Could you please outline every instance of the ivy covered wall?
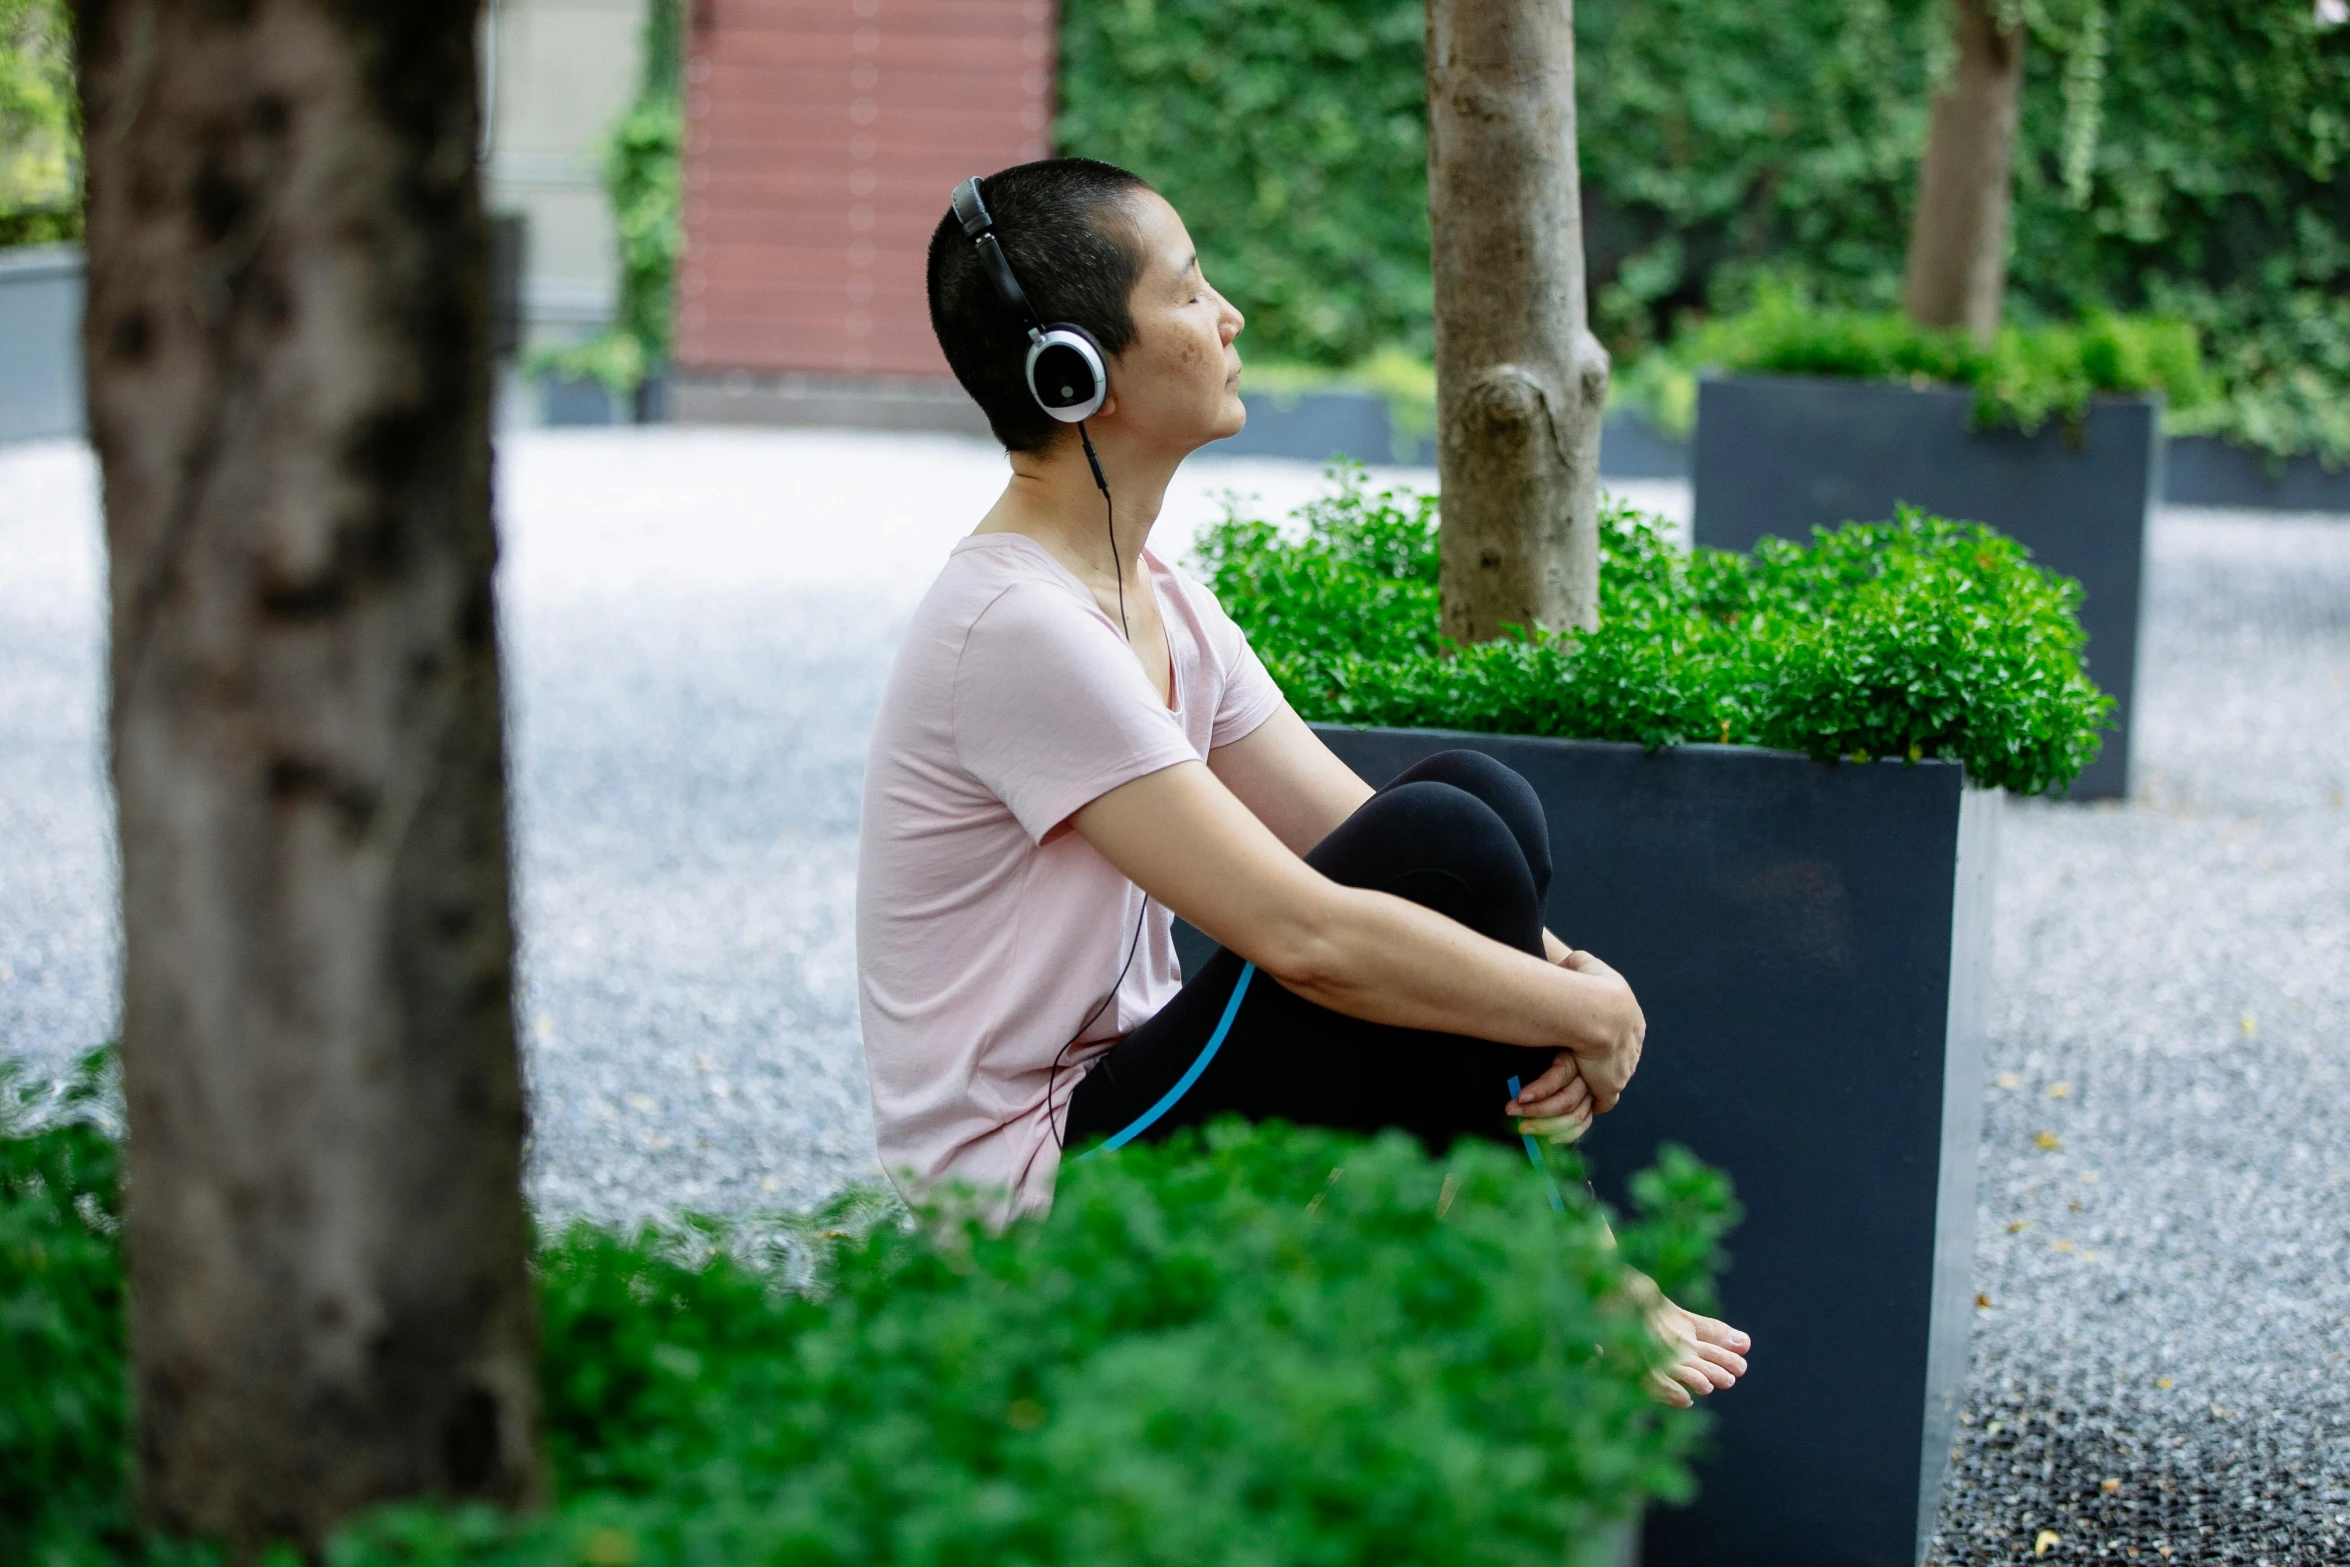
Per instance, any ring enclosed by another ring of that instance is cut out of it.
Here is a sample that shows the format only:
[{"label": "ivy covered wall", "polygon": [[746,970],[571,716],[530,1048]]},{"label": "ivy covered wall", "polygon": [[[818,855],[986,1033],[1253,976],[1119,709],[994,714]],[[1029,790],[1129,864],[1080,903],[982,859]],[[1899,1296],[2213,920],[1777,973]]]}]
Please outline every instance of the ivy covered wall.
[{"label": "ivy covered wall", "polygon": [[[2232,396],[2209,417],[2237,436],[2284,449],[2309,448],[2350,399],[2350,27],[2324,27],[2308,0],[2017,1],[2033,24],[2016,184],[2010,313],[2023,320],[2073,314],[2090,302],[2193,319]],[[1948,34],[1940,0],[1577,0],[1578,102],[1595,325],[1620,357],[1654,343],[1684,311],[1740,305],[1764,278],[1793,283],[1825,302],[1882,306],[1896,301],[1929,92]],[[1256,355],[1344,366],[1390,344],[1425,352],[1429,328],[1421,7],[1416,0],[1064,0],[1058,147],[1122,163],[1155,182],[1187,215],[1215,280],[1249,312]]]},{"label": "ivy covered wall", "polygon": [[0,247],[77,239],[81,233],[78,119],[73,87],[71,23],[62,0],[0,0]]}]

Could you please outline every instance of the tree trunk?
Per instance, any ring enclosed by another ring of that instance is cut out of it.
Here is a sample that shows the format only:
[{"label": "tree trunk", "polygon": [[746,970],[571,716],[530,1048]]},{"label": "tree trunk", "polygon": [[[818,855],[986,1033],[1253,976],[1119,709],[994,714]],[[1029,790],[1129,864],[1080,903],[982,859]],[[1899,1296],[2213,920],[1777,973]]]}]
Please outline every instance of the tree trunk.
[{"label": "tree trunk", "polygon": [[1430,208],[1432,223],[1439,467],[1442,491],[1441,597],[1444,634],[1464,643],[1493,639],[1511,626],[1559,629],[1596,626],[1598,551],[1596,512],[1600,423],[1609,369],[1607,354],[1587,329],[1575,123],[1572,0],[1430,0],[1427,11]]},{"label": "tree trunk", "polygon": [[1978,342],[1988,343],[1998,328],[2005,277],[2005,250],[2025,39],[2023,26],[2001,27],[1993,10],[1998,0],[1953,0],[1956,64],[1934,99],[1905,276],[1905,311],[1922,326],[1966,328]]},{"label": "tree trunk", "polygon": [[170,1531],[313,1545],[354,1508],[416,1494],[519,1503],[536,1491],[534,1329],[519,1178],[523,1113],[513,1032],[502,721],[489,496],[486,234],[476,178],[476,3],[455,0],[353,6],[318,0],[85,0],[80,36],[89,164],[87,377],[110,549],[112,750],[122,872],[128,1214],[140,1498],[150,1521]]}]

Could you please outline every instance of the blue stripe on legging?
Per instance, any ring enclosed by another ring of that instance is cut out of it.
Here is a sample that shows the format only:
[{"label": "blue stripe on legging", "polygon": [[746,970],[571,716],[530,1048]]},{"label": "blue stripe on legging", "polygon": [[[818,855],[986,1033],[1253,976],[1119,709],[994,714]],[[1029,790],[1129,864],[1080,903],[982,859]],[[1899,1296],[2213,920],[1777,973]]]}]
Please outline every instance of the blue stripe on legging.
[{"label": "blue stripe on legging", "polygon": [[[1551,1188],[1551,1198],[1554,1209],[1564,1211],[1565,1205],[1555,1177],[1550,1170],[1534,1135],[1521,1130],[1522,1143],[1531,1163],[1549,1179]],[[1521,1079],[1513,1075],[1508,1081],[1508,1091],[1512,1099],[1516,1098],[1521,1088]]]},{"label": "blue stripe on legging", "polygon": [[1255,964],[1245,963],[1217,1026],[1196,1058],[1181,1078],[1144,1114],[1080,1159],[1115,1150],[1142,1133],[1164,1116],[1197,1081],[1224,1042],[1255,972]]}]

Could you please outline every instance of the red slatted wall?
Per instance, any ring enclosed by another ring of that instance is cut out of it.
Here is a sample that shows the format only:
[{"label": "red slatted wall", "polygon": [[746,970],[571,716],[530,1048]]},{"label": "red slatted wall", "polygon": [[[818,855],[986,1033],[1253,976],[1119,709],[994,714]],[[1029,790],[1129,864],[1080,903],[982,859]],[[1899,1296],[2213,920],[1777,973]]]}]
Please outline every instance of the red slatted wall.
[{"label": "red slatted wall", "polygon": [[694,7],[688,76],[684,255],[679,275],[677,359],[681,369],[944,376],[949,373],[929,330],[923,287],[924,247],[956,181],[1045,155],[1052,94],[1053,0],[703,0]]}]

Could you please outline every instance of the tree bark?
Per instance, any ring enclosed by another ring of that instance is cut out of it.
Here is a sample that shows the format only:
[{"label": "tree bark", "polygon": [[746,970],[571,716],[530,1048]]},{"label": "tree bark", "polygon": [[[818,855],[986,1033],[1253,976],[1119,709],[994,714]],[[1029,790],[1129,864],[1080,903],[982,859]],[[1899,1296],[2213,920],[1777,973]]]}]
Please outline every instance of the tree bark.
[{"label": "tree bark", "polygon": [[476,4],[465,0],[351,6],[319,0],[85,0],[79,29],[89,165],[87,377],[110,551],[112,750],[122,872],[128,1215],[139,1495],[149,1520],[170,1531],[314,1546],[353,1509],[410,1494],[522,1502],[536,1492],[534,1326],[519,1179],[523,1111],[513,1030],[500,673],[492,592],[486,234],[476,177]]},{"label": "tree bark", "polygon": [[1440,576],[1443,631],[1463,644],[1496,638],[1509,627],[1588,628],[1597,624],[1598,547],[1596,517],[1600,423],[1609,370],[1607,353],[1588,330],[1575,123],[1572,0],[1430,0],[1427,9],[1430,201],[1434,281],[1438,448],[1442,501]]},{"label": "tree bark", "polygon": [[2005,276],[2005,253],[2025,40],[2023,26],[2001,27],[1995,12],[1996,0],[1953,0],[1956,64],[1934,100],[1905,275],[1904,308],[1922,326],[1966,329],[1978,342],[1989,343],[1999,324]]}]

